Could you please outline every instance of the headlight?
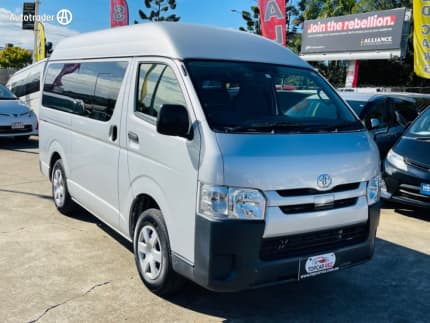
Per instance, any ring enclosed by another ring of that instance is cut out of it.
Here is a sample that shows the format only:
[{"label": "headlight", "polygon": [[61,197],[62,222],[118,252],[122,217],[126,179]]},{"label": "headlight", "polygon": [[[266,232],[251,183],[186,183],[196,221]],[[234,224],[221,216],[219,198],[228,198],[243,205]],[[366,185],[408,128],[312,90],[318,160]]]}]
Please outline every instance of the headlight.
[{"label": "headlight", "polygon": [[205,184],[202,184],[200,188],[199,209],[199,213],[217,219],[236,219],[259,220],[264,219],[266,201],[262,193],[257,190],[241,188],[232,188],[221,186],[213,186]]},{"label": "headlight", "polygon": [[379,202],[380,198],[381,190],[381,183],[382,179],[380,175],[378,175],[369,180],[368,184],[367,185],[367,197],[368,205],[372,205],[378,202]]},{"label": "headlight", "polygon": [[397,168],[401,170],[407,171],[407,165],[405,162],[404,158],[400,155],[396,153],[391,149],[388,154],[387,157],[387,161]]}]

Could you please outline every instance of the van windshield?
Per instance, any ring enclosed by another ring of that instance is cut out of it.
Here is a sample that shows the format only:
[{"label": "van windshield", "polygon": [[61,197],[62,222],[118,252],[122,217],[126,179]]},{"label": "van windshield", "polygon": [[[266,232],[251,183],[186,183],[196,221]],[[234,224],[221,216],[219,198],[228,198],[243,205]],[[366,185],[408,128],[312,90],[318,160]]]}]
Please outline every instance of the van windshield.
[{"label": "van windshield", "polygon": [[309,69],[291,67],[261,63],[216,61],[188,60],[186,64],[203,109],[210,127],[215,131],[226,132],[267,132],[278,133],[289,132],[331,132],[364,130],[362,125],[329,85],[315,72]]}]

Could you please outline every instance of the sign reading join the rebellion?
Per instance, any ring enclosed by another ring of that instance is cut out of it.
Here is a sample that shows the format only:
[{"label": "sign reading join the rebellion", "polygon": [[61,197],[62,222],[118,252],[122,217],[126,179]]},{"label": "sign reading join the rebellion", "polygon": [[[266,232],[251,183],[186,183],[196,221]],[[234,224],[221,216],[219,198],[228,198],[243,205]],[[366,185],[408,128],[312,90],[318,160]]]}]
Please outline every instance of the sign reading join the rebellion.
[{"label": "sign reading join the rebellion", "polygon": [[405,8],[399,8],[390,10],[380,11],[322,19],[305,21],[303,29],[301,54],[317,54],[343,52],[357,52],[399,49],[401,48],[402,33],[405,14]]}]

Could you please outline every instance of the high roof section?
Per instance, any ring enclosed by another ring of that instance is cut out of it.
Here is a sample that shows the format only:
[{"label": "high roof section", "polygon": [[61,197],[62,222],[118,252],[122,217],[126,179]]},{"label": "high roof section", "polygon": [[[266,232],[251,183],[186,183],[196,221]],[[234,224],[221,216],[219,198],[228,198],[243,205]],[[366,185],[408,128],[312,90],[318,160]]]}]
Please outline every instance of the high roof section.
[{"label": "high roof section", "polygon": [[65,39],[56,47],[50,60],[77,59],[111,57],[140,56],[162,56],[180,59],[192,58],[234,60],[272,63],[306,67],[311,66],[287,49],[274,42],[252,34],[240,31],[197,25],[168,22],[159,22],[155,23],[146,23],[88,33]]}]

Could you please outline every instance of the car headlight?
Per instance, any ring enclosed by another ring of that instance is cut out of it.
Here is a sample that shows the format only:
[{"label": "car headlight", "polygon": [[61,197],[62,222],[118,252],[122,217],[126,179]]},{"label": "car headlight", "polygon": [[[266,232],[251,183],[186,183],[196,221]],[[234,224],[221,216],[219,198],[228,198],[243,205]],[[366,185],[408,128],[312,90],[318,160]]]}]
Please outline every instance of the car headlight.
[{"label": "car headlight", "polygon": [[380,175],[377,175],[368,181],[367,186],[367,197],[368,205],[372,205],[378,202],[379,202],[380,198],[381,190],[381,185],[382,179]]},{"label": "car headlight", "polygon": [[231,188],[223,186],[215,186],[204,184],[202,184],[200,188],[199,207],[199,213],[216,219],[235,219],[258,220],[263,220],[265,215],[266,199],[260,191],[252,189],[238,188]]},{"label": "car headlight", "polygon": [[391,149],[388,154],[387,157],[387,161],[397,168],[401,170],[407,171],[407,165],[403,157],[400,155],[396,153]]}]

